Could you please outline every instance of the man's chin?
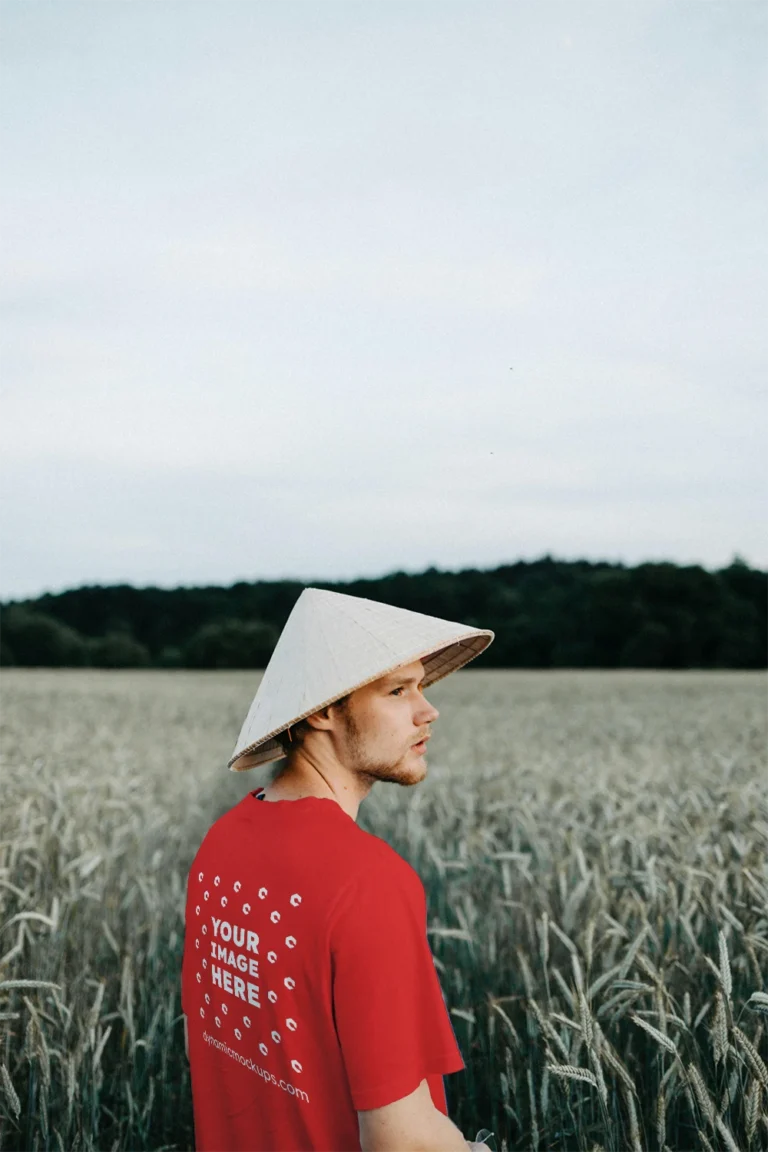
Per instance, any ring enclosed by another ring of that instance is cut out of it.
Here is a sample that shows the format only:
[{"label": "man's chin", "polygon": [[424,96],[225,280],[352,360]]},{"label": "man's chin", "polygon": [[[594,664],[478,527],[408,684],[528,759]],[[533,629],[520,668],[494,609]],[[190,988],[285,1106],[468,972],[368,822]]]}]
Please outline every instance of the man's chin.
[{"label": "man's chin", "polygon": [[[368,768],[363,774],[367,774],[372,784],[376,781],[394,783],[404,786],[410,786],[417,784],[427,776],[427,764],[424,755],[416,754],[409,748],[399,761]],[[357,771],[361,771],[360,765]]]},{"label": "man's chin", "polygon": [[426,776],[428,771],[426,761],[421,758],[411,756],[407,758],[400,781],[404,785],[409,786],[420,783]]}]

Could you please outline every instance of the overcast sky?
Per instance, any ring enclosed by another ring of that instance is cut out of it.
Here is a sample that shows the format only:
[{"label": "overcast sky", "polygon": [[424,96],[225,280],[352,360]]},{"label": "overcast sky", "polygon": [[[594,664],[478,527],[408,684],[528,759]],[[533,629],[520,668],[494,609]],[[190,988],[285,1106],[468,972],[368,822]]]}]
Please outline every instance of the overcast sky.
[{"label": "overcast sky", "polygon": [[94,582],[170,586],[290,577],[306,581],[503,563],[540,556],[725,565],[735,554],[768,567],[766,386],[768,293],[768,8],[764,2],[407,0],[235,0],[2,1],[0,5],[2,257],[0,596],[18,598]]}]

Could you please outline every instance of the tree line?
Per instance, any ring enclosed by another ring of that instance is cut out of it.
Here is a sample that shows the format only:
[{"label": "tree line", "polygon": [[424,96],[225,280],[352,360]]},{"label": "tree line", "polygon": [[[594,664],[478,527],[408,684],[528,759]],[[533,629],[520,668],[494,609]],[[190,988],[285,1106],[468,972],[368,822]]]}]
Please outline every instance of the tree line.
[{"label": "tree line", "polygon": [[[502,565],[494,569],[445,572],[432,567],[420,574],[393,573],[382,577],[344,582],[312,582],[311,586],[382,601],[414,611],[493,630],[497,637],[481,659],[484,668],[764,668],[768,666],[768,574],[735,557],[729,566],[715,571],[665,562],[634,565],[558,560],[547,557]],[[218,586],[174,588],[93,585],[0,604],[0,665],[34,667],[264,669],[296,599],[306,585],[297,581],[257,581]]]}]

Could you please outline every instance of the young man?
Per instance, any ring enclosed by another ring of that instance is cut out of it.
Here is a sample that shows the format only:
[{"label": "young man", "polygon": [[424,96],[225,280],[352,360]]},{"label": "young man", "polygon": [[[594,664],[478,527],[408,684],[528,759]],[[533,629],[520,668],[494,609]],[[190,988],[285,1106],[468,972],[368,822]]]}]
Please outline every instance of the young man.
[{"label": "young man", "polygon": [[417,872],[384,841],[357,827],[358,808],[377,780],[411,787],[427,777],[426,748],[438,711],[424,697],[424,688],[468,663],[491,643],[494,633],[356,597],[307,587],[296,602],[265,671],[228,765],[238,772],[285,756],[285,763],[267,788],[257,788],[213,825],[197,853],[189,874],[182,980],[182,1002],[190,1062],[197,1150],[343,1152],[465,1151],[470,1145],[447,1116],[443,1075],[464,1069],[427,939],[425,891]]}]

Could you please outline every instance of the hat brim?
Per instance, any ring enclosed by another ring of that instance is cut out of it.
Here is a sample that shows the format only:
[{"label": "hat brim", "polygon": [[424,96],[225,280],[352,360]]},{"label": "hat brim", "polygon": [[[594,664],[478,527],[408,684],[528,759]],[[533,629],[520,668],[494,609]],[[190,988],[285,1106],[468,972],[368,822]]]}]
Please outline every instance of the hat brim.
[{"label": "hat brim", "polygon": [[494,639],[495,632],[485,629],[479,629],[447,644],[442,643],[433,647],[417,651],[389,667],[380,670],[366,679],[351,685],[269,733],[257,742],[245,748],[227,763],[232,772],[241,772],[284,757],[286,754],[275,737],[293,725],[328,706],[337,700],[389,674],[398,668],[418,660],[424,661],[424,687],[431,685],[463,667],[483,652]]}]

